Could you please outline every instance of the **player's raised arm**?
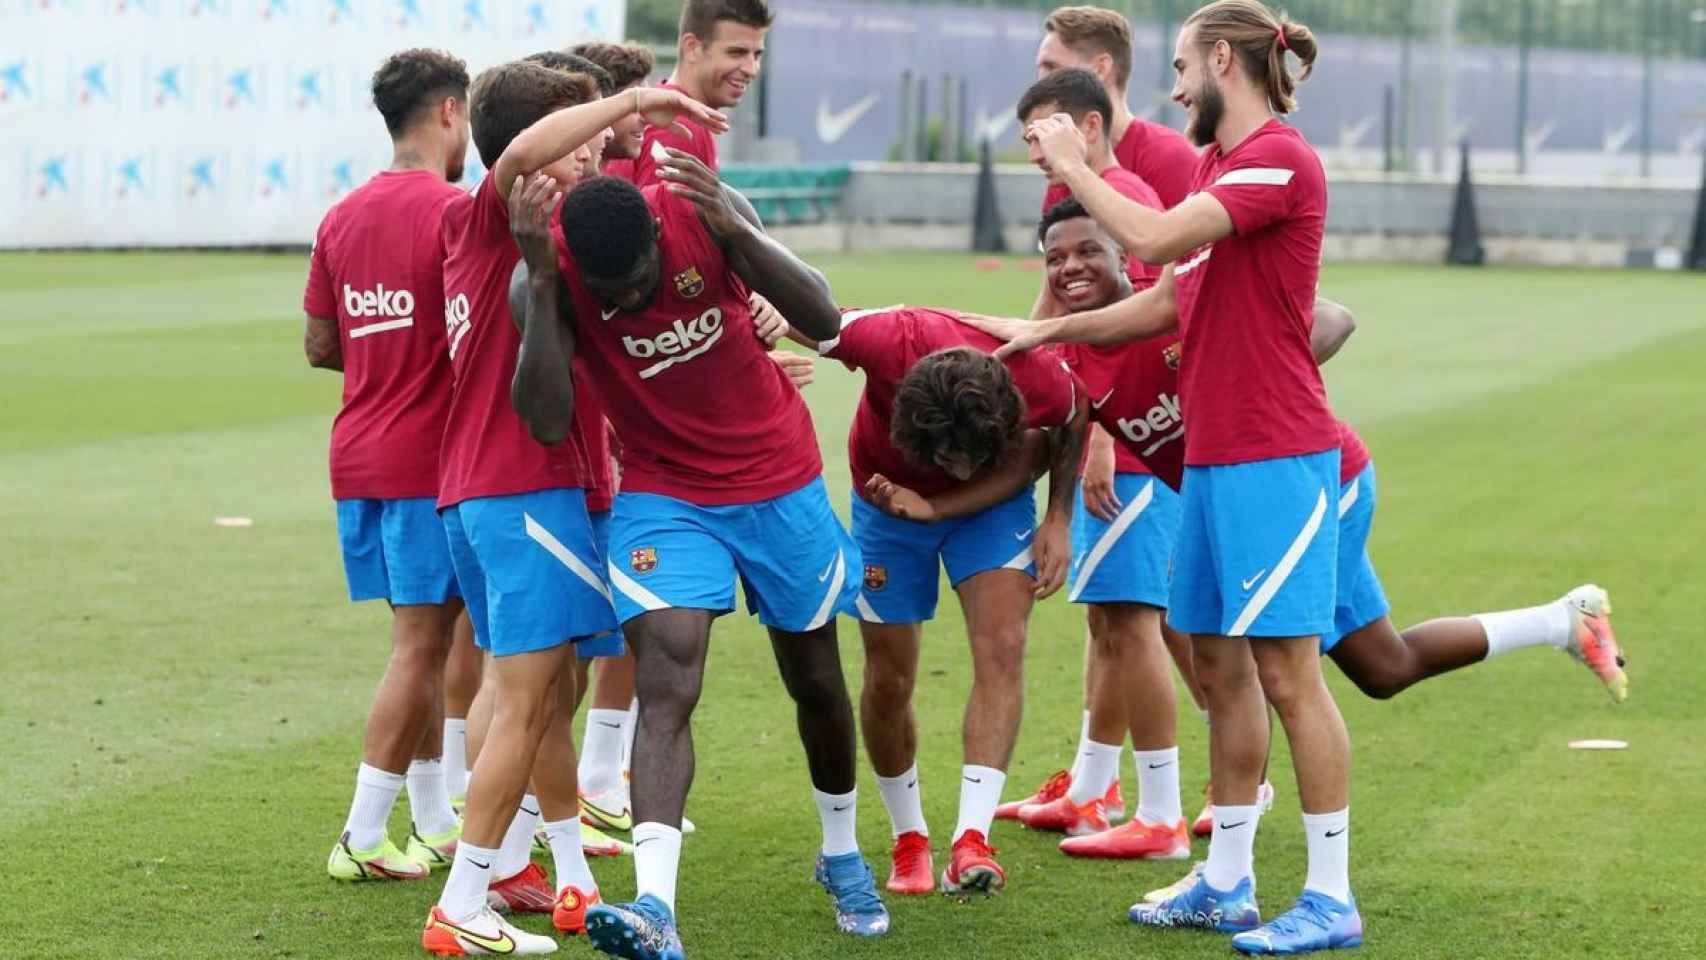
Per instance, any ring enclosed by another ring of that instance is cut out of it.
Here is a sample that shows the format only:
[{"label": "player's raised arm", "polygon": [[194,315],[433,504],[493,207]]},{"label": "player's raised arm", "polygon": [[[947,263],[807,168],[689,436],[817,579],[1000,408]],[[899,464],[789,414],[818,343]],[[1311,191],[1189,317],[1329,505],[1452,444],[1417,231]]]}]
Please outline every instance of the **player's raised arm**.
[{"label": "player's raised arm", "polygon": [[523,186],[519,175],[511,189],[509,203],[511,230],[524,257],[512,276],[509,293],[512,316],[523,335],[511,385],[511,402],[535,439],[548,446],[562,441],[573,430],[574,386],[571,368],[574,338],[567,297],[559,294],[561,283],[554,241],[548,229],[548,217],[561,197],[552,178],[538,174]]},{"label": "player's raised arm", "polygon": [[1025,137],[1039,147],[1046,161],[1097,222],[1103,225],[1129,254],[1151,264],[1166,264],[1198,247],[1232,234],[1234,222],[1220,201],[1208,192],[1196,194],[1168,211],[1158,211],[1126,197],[1108,183],[1087,163],[1085,142],[1080,131],[1067,114],[1055,114],[1028,126]]},{"label": "player's raised arm", "polygon": [[1336,354],[1355,330],[1356,322],[1353,314],[1344,306],[1317,296],[1314,306],[1311,346],[1317,365],[1323,365]]},{"label": "player's raised arm", "polygon": [[835,336],[840,327],[840,314],[824,276],[762,231],[755,211],[744,197],[726,186],[695,156],[672,148],[657,172],[670,191],[693,203],[704,226],[726,254],[729,266],[754,290],[763,295],[790,324],[811,340],[824,341]]},{"label": "player's raised arm", "polygon": [[[491,170],[497,190],[507,199],[511,185],[518,175],[529,175],[570,154],[625,117],[638,113],[647,123],[657,126],[670,126],[685,117],[717,133],[727,129],[727,120],[722,114],[675,90],[635,86],[613,97],[593,100],[553,112],[516,135]],[[584,77],[590,89],[583,91],[586,98],[594,96],[591,77]],[[539,66],[540,71],[563,76]]]}]

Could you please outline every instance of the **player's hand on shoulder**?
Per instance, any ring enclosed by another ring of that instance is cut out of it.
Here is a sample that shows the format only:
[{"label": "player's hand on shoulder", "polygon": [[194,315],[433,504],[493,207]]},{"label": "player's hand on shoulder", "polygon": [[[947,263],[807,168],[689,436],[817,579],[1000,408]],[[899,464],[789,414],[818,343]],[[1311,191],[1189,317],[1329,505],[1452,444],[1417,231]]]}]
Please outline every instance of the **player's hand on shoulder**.
[{"label": "player's hand on shoulder", "polygon": [[748,222],[734,206],[717,175],[693,154],[672,148],[668,148],[657,169],[657,175],[665,184],[668,191],[687,200],[693,204],[707,230],[716,236],[726,237],[748,226]]},{"label": "player's hand on shoulder", "polygon": [[635,87],[635,110],[649,125],[667,128],[678,127],[678,121],[683,119],[690,120],[718,134],[728,131],[729,124],[725,115],[690,97],[677,90],[660,87]]},{"label": "player's hand on shoulder", "polygon": [[1036,347],[1046,342],[1042,332],[1045,323],[1007,317],[995,317],[977,314],[960,314],[960,321],[1007,343],[994,354],[999,358]]},{"label": "player's hand on shoulder", "polygon": [[556,249],[549,227],[549,219],[563,195],[553,177],[538,172],[530,178],[517,175],[509,196],[509,223],[511,231],[532,276],[556,272]]},{"label": "player's hand on shoulder", "polygon": [[802,389],[815,381],[815,363],[813,357],[787,350],[775,350],[770,352],[769,356],[789,377],[796,388]]},{"label": "player's hand on shoulder", "polygon": [[1069,164],[1086,162],[1087,146],[1081,133],[1068,114],[1057,113],[1030,124],[1026,129],[1025,140],[1036,143],[1050,167],[1057,170]]},{"label": "player's hand on shoulder", "polygon": [[789,328],[788,322],[766,298],[756,292],[750,292],[749,297],[749,305],[756,335],[766,348],[774,348],[786,334]]},{"label": "player's hand on shoulder", "polygon": [[864,490],[867,501],[884,512],[900,519],[923,523],[934,523],[937,519],[935,510],[928,500],[909,488],[896,484],[881,474],[873,474],[866,482]]}]

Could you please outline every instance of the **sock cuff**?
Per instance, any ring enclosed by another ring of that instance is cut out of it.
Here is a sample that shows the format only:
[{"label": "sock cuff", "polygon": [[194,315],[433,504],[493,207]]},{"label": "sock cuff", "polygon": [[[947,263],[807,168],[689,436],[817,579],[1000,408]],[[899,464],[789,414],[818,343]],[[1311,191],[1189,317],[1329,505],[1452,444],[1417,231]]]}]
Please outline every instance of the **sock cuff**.
[{"label": "sock cuff", "polygon": [[424,775],[442,775],[442,757],[438,758],[421,758],[412,760],[407,771],[409,776]]},{"label": "sock cuff", "polygon": [[587,715],[588,722],[601,721],[611,723],[625,723],[629,714],[627,709],[588,708]]},{"label": "sock cuff", "polygon": [[916,762],[908,769],[893,777],[886,777],[879,774],[875,776],[879,784],[886,785],[903,785],[918,778],[918,768]]},{"label": "sock cuff", "polygon": [[829,794],[813,787],[812,792],[814,799],[820,806],[840,802],[857,802],[857,786],[853,790],[842,794]]},{"label": "sock cuff", "polygon": [[454,718],[446,717],[444,720],[444,726],[446,730],[462,731],[466,730],[467,723],[466,718]]},{"label": "sock cuff", "polygon": [[1177,760],[1179,755],[1179,748],[1175,746],[1159,750],[1151,750],[1147,751],[1134,749],[1133,754],[1134,758],[1140,761],[1158,761]]},{"label": "sock cuff", "polygon": [[1005,771],[985,766],[967,764],[962,767],[963,776],[970,778],[977,778],[987,782],[992,776],[1004,782],[1006,775]]},{"label": "sock cuff", "polygon": [[1306,827],[1325,826],[1329,827],[1348,823],[1350,816],[1348,806],[1340,810],[1321,814],[1301,813],[1302,820]]},{"label": "sock cuff", "polygon": [[477,861],[486,862],[489,866],[495,863],[495,859],[500,856],[501,852],[499,848],[489,848],[477,847],[464,841],[459,841],[456,853],[457,857],[466,859],[471,857]]},{"label": "sock cuff", "polygon": [[388,788],[399,788],[404,784],[406,776],[402,773],[392,773],[362,762],[358,768],[357,783]]},{"label": "sock cuff", "polygon": [[680,841],[682,834],[679,828],[656,822],[647,822],[634,825],[631,834],[632,841],[637,846],[641,841],[649,839],[672,839],[676,842]]},{"label": "sock cuff", "polygon": [[578,816],[562,820],[554,821],[542,821],[539,827],[550,837],[573,830],[574,837],[578,838],[580,834],[580,821]]},{"label": "sock cuff", "polygon": [[1254,819],[1260,816],[1260,804],[1244,806],[1223,805],[1218,803],[1214,807],[1216,820],[1231,821],[1245,819]]}]

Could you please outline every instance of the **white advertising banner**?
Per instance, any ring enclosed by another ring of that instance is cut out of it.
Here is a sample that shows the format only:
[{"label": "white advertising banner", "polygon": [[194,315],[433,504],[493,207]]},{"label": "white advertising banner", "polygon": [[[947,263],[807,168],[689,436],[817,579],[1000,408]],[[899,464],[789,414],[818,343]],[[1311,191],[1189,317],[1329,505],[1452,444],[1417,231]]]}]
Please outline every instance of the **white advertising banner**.
[{"label": "white advertising banner", "polygon": [[[0,247],[308,244],[326,207],[390,161],[389,138],[369,95],[370,75],[384,57],[399,49],[423,46],[448,50],[468,62],[471,76],[491,64],[591,39],[621,39],[626,0],[0,0]],[[483,173],[470,146],[468,182]]]}]

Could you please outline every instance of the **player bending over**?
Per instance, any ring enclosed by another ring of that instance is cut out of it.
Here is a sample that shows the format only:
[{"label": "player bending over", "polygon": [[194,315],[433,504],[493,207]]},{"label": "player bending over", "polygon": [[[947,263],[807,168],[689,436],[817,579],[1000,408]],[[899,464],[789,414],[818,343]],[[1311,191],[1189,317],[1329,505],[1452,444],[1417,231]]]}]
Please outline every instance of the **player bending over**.
[{"label": "player bending over", "polygon": [[[516,401],[542,437],[568,430],[556,395],[570,389],[573,356],[585,353],[584,373],[602,397],[622,443],[622,487],[613,509],[610,568],[619,618],[636,656],[640,712],[633,757],[634,851],[638,896],[634,903],[592,908],[587,925],[594,945],[610,954],[649,960],[682,956],[675,909],[681,814],[695,766],[689,722],[700,692],[713,619],[733,609],[736,575],[769,633],[784,683],[794,703],[823,830],[816,875],[834,898],[838,928],[859,935],[886,934],[890,921],[856,841],[855,732],[835,638],[834,615],[853,607],[859,552],[829,508],[811,419],[801,396],[751,332],[746,286],[762,294],[807,337],[833,335],[840,318],[821,275],[763,234],[749,205],[689,154],[671,150],[657,184],[643,190],[617,178],[599,177],[572,191],[551,218],[549,198],[535,198],[523,244],[529,273],[528,342],[517,371]],[[556,258],[549,254],[546,223],[562,235]]]},{"label": "player bending over", "polygon": [[[964,762],[951,859],[939,882],[946,893],[999,889],[1007,879],[987,840],[1018,731],[1023,697],[1023,659],[1032,600],[1054,593],[1065,578],[1072,498],[1085,431],[1087,398],[1065,365],[1045,354],[1018,354],[1005,364],[988,355],[1000,342],[960,322],[957,314],[935,308],[898,308],[846,311],[833,339],[794,338],[864,374],[866,381],[849,440],[853,533],[864,559],[863,587],[856,606],[867,659],[860,708],[864,738],[895,836],[889,891],[922,894],[935,887],[928,831],[921,808],[912,699],[919,666],[923,623],[934,618],[940,565],[961,600],[974,669],[963,725]],[[870,502],[877,487],[892,482],[928,499],[991,472],[1011,479],[1000,500],[974,513],[936,522],[892,516]],[[1020,454],[1024,430],[1048,432],[1050,493],[1044,520],[1038,524],[1029,458]]]}]

